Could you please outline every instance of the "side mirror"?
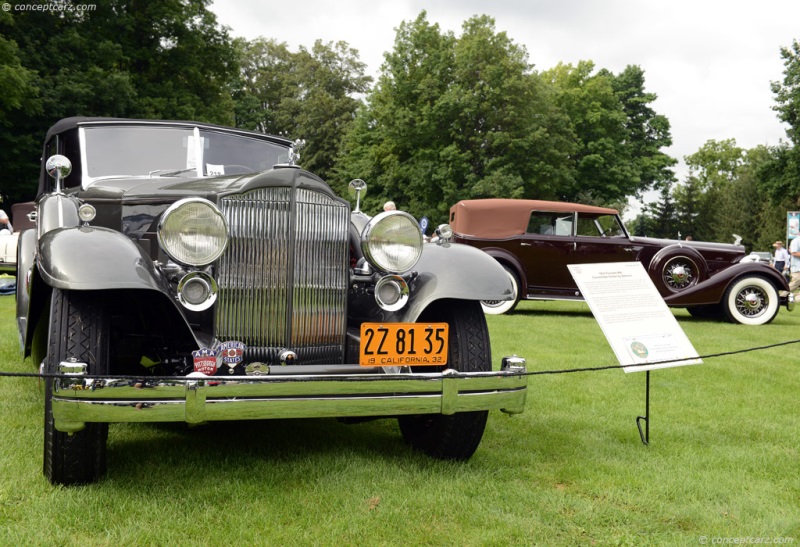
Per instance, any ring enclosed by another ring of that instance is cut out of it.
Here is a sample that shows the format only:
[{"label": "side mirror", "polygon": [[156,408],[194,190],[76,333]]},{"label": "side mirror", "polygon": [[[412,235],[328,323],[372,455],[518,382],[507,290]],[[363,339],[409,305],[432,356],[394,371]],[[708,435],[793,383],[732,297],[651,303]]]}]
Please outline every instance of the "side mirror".
[{"label": "side mirror", "polygon": [[62,193],[62,180],[68,176],[71,172],[72,167],[69,159],[62,155],[53,155],[47,160],[45,168],[49,176],[55,179],[56,183],[55,193],[59,194]]}]

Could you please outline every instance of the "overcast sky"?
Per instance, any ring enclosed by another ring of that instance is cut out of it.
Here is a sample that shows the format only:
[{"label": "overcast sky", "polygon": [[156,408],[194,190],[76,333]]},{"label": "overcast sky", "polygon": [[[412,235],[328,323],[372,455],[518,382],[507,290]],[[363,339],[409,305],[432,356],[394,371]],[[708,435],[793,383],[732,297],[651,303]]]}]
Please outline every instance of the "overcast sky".
[{"label": "overcast sky", "polygon": [[[800,0],[787,0],[371,0],[303,0],[296,3],[246,0],[214,0],[211,8],[221,24],[230,26],[232,35],[252,39],[261,36],[287,43],[293,52],[301,45],[310,49],[315,40],[344,41],[357,50],[370,75],[377,76],[385,52],[393,50],[395,30],[402,21],[412,21],[425,9],[428,21],[460,37],[462,23],[474,15],[487,14],[495,19],[497,32],[505,32],[516,43],[525,47],[536,70],[547,70],[560,62],[574,64],[581,60],[592,60],[599,67],[618,73],[628,65],[638,65],[645,71],[645,89],[658,95],[653,109],[669,118],[674,145],[665,151],[678,159],[693,153],[708,140],[734,138],[739,146],[749,148],[762,144],[773,145],[785,138],[785,126],[777,120],[769,82],[782,80],[784,66],[779,51],[800,37]],[[676,169],[680,180],[686,175],[682,162]]]}]

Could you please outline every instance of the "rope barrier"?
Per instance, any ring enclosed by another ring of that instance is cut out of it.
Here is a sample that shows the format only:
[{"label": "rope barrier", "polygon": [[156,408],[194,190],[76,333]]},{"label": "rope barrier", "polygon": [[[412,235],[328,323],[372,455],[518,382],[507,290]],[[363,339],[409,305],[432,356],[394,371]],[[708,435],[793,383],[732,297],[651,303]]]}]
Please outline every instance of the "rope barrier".
[{"label": "rope barrier", "polygon": [[[608,365],[604,366],[536,371],[528,371],[524,373],[511,373],[515,376],[530,376],[564,374],[583,372],[593,372],[618,369],[634,368],[646,366],[661,365],[680,362],[693,358],[683,358],[649,362],[633,365]],[[151,382],[164,381],[173,381],[179,378],[184,379],[188,377],[172,376],[113,375],[79,375],[80,379],[132,380]],[[765,350],[800,343],[800,339],[726,352],[702,355],[697,358],[701,359],[708,359]],[[76,376],[52,373],[14,372],[0,371],[0,377],[57,378],[76,378]],[[390,376],[382,375],[375,375],[375,378],[360,376],[356,379],[360,381],[370,380],[379,381],[404,381],[403,375]],[[323,376],[315,376],[314,381],[347,381],[348,377],[344,375],[333,375],[329,377]],[[224,376],[218,377],[211,376],[198,379],[213,381],[216,378],[225,378]],[[302,382],[304,380],[292,378],[292,381]],[[264,375],[265,379],[270,375]]]}]

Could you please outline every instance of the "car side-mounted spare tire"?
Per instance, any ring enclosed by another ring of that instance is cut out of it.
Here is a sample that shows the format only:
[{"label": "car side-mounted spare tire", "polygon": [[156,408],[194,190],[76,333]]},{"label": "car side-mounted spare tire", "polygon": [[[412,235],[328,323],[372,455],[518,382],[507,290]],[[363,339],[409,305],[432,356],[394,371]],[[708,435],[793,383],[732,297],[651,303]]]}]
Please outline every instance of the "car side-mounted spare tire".
[{"label": "car side-mounted spare tire", "polygon": [[680,245],[672,245],[662,249],[653,257],[648,267],[648,272],[660,293],[664,296],[680,292],[696,285],[708,277],[708,270],[706,262],[702,255],[694,249]]}]

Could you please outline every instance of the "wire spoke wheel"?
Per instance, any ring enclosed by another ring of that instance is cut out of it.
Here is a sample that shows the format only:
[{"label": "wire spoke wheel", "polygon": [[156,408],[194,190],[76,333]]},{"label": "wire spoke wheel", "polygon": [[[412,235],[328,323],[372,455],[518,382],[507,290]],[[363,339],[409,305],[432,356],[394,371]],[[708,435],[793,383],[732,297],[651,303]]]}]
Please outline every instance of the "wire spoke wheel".
[{"label": "wire spoke wheel", "polygon": [[779,310],[779,297],[776,288],[765,278],[758,276],[747,276],[737,280],[728,287],[723,298],[723,305],[727,319],[732,322],[751,325],[759,325],[768,323],[774,319]]},{"label": "wire spoke wheel", "polygon": [[662,277],[663,281],[667,287],[676,292],[687,288],[697,283],[699,270],[696,263],[687,257],[680,256],[671,259],[666,262],[662,271]]}]

